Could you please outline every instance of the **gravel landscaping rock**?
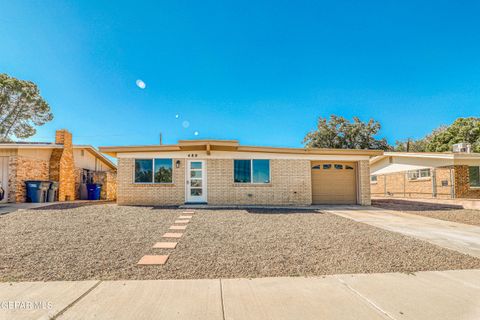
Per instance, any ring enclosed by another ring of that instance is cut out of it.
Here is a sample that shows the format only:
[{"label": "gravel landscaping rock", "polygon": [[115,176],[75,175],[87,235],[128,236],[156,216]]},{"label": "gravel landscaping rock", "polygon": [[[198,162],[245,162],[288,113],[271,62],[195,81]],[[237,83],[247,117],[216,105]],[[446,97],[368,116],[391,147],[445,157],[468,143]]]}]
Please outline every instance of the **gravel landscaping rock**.
[{"label": "gravel landscaping rock", "polygon": [[[444,249],[428,243],[333,215],[303,210],[197,210],[175,249],[153,249],[154,245],[181,214],[183,210],[145,207],[124,207],[111,204],[68,208],[47,208],[16,212],[0,217],[0,230],[2,245],[0,249],[0,281],[74,280],[97,279],[141,279],[266,277],[271,276],[313,276],[348,273],[407,272],[429,270],[465,269],[480,268],[480,260],[457,252]],[[141,257],[148,254],[170,254],[168,261],[164,266],[136,266]]]},{"label": "gravel landscaping rock", "polygon": [[383,202],[377,201],[374,206],[380,208],[404,212],[417,215],[448,221],[480,226],[480,210],[459,209],[443,207],[442,206],[425,204],[420,205],[412,203],[399,203]]}]

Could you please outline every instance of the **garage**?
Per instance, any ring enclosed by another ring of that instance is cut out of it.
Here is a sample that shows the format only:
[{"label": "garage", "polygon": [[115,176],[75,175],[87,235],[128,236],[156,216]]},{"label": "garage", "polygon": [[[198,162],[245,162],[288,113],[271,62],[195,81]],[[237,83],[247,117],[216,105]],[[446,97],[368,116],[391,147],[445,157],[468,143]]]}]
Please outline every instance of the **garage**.
[{"label": "garage", "polygon": [[311,164],[312,188],[312,204],[357,204],[356,172],[356,163],[352,162],[340,162],[314,161]]},{"label": "garage", "polygon": [[8,169],[9,157],[1,156],[0,157],[0,184],[5,192],[4,199],[0,201],[0,203],[7,202],[8,186]]}]

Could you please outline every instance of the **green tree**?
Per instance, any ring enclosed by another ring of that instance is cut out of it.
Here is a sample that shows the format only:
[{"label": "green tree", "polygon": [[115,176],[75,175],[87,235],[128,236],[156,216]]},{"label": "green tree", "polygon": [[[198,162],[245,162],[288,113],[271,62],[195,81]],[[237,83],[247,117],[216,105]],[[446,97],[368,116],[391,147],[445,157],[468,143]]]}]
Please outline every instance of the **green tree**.
[{"label": "green tree", "polygon": [[35,126],[40,126],[53,119],[49,104],[40,96],[39,88],[33,82],[21,80],[11,77],[6,74],[0,74],[0,141],[11,141],[13,137],[20,138],[28,138],[36,133]]},{"label": "green tree", "polygon": [[[480,118],[472,117],[468,118],[458,118],[449,126],[441,126],[433,131],[425,137],[419,140],[401,141],[396,141],[395,151],[426,152],[446,152],[452,150],[452,145],[458,143],[471,143],[473,152],[480,152]],[[407,141],[409,147],[407,151]]]},{"label": "green tree", "polygon": [[320,117],[318,120],[317,129],[307,134],[303,141],[306,148],[327,148],[350,149],[373,149],[390,150],[391,148],[388,144],[385,138],[380,139],[374,138],[382,127],[379,123],[371,118],[368,122],[363,122],[357,117],[353,117],[353,123],[341,116],[331,115],[329,119]]},{"label": "green tree", "polygon": [[451,125],[440,131],[433,134],[431,141],[427,144],[426,151],[433,152],[443,152],[452,150],[452,145],[458,143],[471,143],[473,152],[480,152],[480,118],[474,117],[470,117],[468,118],[458,118]]},{"label": "green tree", "polygon": [[394,150],[400,152],[426,152],[430,143],[431,143],[433,137],[441,133],[447,129],[447,126],[442,126],[432,131],[433,132],[429,134],[423,138],[417,140],[409,139],[402,141],[396,141],[395,145]]}]

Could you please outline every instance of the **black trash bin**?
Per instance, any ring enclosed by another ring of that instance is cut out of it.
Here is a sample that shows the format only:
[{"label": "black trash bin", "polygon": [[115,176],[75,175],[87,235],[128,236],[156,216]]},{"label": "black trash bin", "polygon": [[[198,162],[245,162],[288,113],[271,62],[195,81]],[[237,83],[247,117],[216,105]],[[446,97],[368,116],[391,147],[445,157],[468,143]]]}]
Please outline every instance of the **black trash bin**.
[{"label": "black trash bin", "polygon": [[50,181],[50,186],[48,190],[47,198],[47,202],[55,202],[58,198],[58,182],[54,181]]},{"label": "black trash bin", "polygon": [[47,192],[50,186],[50,182],[48,181],[39,181],[33,180],[31,181],[25,181],[27,192],[27,196],[26,198],[27,202],[37,203],[41,203],[46,202],[47,198]]},{"label": "black trash bin", "polygon": [[90,182],[87,186],[88,200],[100,200],[101,188],[102,185],[93,183],[91,185]]}]

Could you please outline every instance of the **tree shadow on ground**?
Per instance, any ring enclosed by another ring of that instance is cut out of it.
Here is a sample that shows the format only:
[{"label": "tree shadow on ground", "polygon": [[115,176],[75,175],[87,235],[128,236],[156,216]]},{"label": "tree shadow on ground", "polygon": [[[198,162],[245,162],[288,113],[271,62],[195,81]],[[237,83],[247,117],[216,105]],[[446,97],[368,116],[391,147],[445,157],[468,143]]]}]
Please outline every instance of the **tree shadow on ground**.
[{"label": "tree shadow on ground", "polygon": [[389,199],[385,199],[377,200],[372,200],[372,206],[395,211],[446,211],[463,210],[463,207],[461,205],[445,204],[436,204],[418,201],[403,200],[395,199],[396,200]]},{"label": "tree shadow on ground", "polygon": [[32,208],[30,210],[42,211],[47,210],[55,210],[70,209],[84,207],[97,205],[104,204],[110,204],[115,202],[109,201],[103,201],[101,200],[99,201],[78,202],[68,203],[69,202],[63,203],[58,203],[50,205],[44,207]]}]

